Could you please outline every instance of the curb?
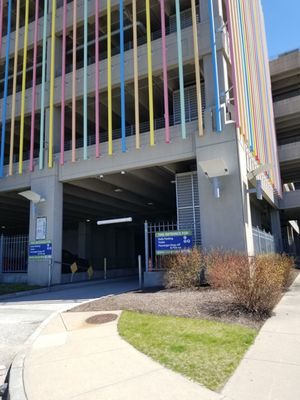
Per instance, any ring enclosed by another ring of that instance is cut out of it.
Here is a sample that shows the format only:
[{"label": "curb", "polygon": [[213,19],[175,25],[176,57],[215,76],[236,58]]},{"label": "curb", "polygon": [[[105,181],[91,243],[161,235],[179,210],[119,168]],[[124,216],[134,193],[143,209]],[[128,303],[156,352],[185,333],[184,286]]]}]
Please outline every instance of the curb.
[{"label": "curb", "polygon": [[[34,289],[26,291],[22,291],[9,294],[3,295],[0,296],[0,303],[4,300],[9,300],[32,295],[39,294],[62,291],[62,290],[66,289],[79,288],[85,286],[99,284],[104,284],[110,282],[116,282],[126,280],[126,278],[117,278],[113,279],[109,279],[105,280],[102,279],[90,281],[84,281],[76,283],[71,283],[56,285],[49,287],[42,288],[38,289]],[[128,277],[128,280],[132,279],[132,277]]]},{"label": "curb", "polygon": [[[48,325],[51,320],[61,313],[68,311],[74,308],[78,307],[78,303],[70,307],[69,305],[62,309],[54,312],[39,325],[39,326],[25,342],[24,345],[24,349],[17,354],[14,359],[11,365],[9,370],[8,383],[8,387],[7,400],[28,400],[25,389],[24,384],[23,376],[24,364],[26,357],[33,343],[37,338],[45,327]],[[113,295],[105,295],[98,298],[91,299],[80,303],[80,305],[87,304],[107,297],[114,296]],[[115,282],[125,279],[117,279],[115,280],[109,280]],[[99,281],[102,283],[107,283],[107,281]],[[83,286],[81,285],[76,287]],[[131,291],[136,289],[132,289]],[[125,293],[129,291],[125,291]]]}]

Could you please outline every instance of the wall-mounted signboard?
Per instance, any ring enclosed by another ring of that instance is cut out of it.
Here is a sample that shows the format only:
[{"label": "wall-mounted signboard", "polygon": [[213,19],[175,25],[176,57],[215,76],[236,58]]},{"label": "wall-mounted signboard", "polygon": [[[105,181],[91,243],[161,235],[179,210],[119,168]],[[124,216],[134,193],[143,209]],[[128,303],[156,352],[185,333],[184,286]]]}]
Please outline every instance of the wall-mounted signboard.
[{"label": "wall-mounted signboard", "polygon": [[40,241],[36,242],[30,242],[29,247],[29,258],[32,259],[44,259],[51,258],[52,256],[52,243],[49,241]]},{"label": "wall-mounted signboard", "polygon": [[192,249],[193,245],[193,239],[191,230],[182,230],[180,231],[156,232],[155,237],[155,243],[156,255],[163,255],[172,254]]}]

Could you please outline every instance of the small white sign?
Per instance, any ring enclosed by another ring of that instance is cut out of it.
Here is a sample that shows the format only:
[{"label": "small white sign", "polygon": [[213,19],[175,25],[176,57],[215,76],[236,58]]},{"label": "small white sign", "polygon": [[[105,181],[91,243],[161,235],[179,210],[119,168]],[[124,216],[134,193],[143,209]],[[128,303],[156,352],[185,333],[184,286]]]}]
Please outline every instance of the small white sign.
[{"label": "small white sign", "polygon": [[38,217],[36,220],[36,240],[44,240],[46,239],[47,231],[47,218],[45,217]]}]

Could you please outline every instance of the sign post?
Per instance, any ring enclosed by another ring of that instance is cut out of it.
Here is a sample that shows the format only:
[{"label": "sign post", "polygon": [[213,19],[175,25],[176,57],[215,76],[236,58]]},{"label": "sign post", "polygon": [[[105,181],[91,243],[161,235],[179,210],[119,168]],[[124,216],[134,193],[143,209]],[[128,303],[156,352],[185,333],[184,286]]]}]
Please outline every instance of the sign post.
[{"label": "sign post", "polygon": [[39,261],[48,260],[48,286],[49,288],[51,284],[52,266],[52,242],[50,241],[33,241],[29,243],[29,259],[35,260]]},{"label": "sign post", "polygon": [[156,255],[164,255],[173,254],[177,253],[191,250],[193,246],[193,236],[191,230],[183,230],[179,231],[157,232],[155,234],[155,243]]}]

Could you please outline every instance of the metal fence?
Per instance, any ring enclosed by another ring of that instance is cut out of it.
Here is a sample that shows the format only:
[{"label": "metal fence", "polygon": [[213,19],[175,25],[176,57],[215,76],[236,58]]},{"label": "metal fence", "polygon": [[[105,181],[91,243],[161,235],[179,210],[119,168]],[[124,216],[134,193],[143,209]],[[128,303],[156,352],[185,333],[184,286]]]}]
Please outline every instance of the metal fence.
[{"label": "metal fence", "polygon": [[255,254],[274,253],[275,251],[275,239],[273,235],[257,228],[252,229],[253,233],[254,247]]},{"label": "metal fence", "polygon": [[26,273],[28,265],[28,235],[7,236],[1,235],[0,240],[0,272],[5,273]]}]

